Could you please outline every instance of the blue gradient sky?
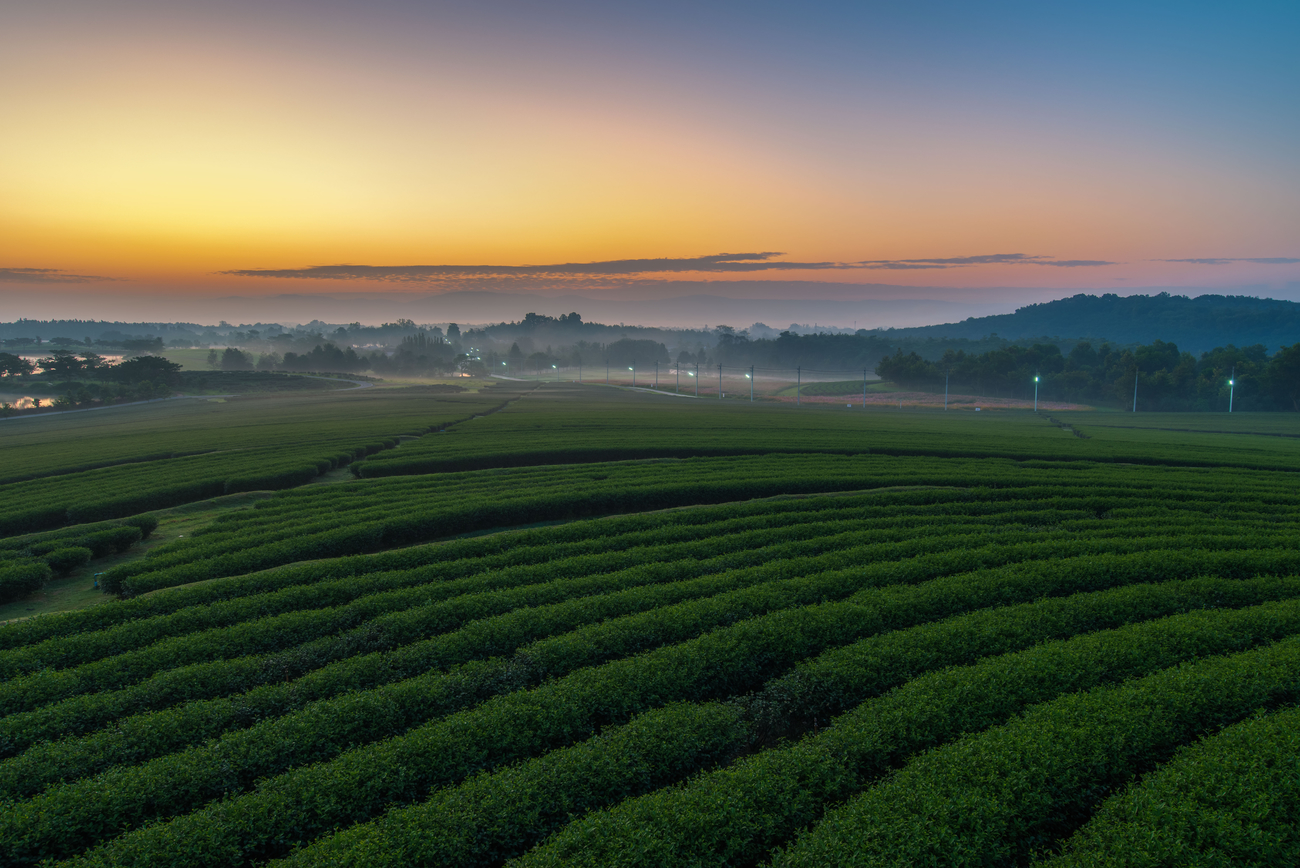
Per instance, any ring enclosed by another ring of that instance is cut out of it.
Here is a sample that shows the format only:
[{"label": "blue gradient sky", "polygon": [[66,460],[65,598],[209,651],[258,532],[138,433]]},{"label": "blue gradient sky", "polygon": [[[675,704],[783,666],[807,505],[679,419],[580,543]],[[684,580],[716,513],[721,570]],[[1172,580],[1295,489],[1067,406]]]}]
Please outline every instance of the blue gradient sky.
[{"label": "blue gradient sky", "polygon": [[[1300,299],[1300,220],[1299,3],[689,3],[142,2],[53,0],[0,9],[0,103],[10,121],[0,141],[0,298],[40,285],[51,301],[157,292],[171,299],[294,292],[439,291],[458,289],[670,293],[673,280],[763,280],[824,281],[828,297],[898,295],[898,286],[939,287],[956,297],[1032,301],[1079,291],[1193,287]],[[767,269],[628,272],[624,265],[565,271],[564,264],[709,257],[724,253],[782,253],[757,262],[810,264]],[[343,263],[383,268],[326,275],[312,267]],[[399,267],[501,265],[492,272]]]}]

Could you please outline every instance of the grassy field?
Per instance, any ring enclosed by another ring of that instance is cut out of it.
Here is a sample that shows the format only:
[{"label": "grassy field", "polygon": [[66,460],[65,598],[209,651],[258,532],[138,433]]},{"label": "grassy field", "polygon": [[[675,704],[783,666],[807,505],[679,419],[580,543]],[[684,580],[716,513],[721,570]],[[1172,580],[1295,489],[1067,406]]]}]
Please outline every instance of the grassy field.
[{"label": "grassy field", "polygon": [[221,401],[178,399],[78,413],[12,418],[0,423],[0,442],[9,461],[0,472],[0,532],[34,531],[80,521],[121,516],[243,490],[291,487],[367,454],[396,446],[399,437],[424,433],[499,407],[516,393],[504,390],[449,395],[426,386],[394,389],[355,389],[300,393],[257,393]]},{"label": "grassy field", "polygon": [[[0,486],[7,503],[44,504],[40,491],[92,492],[104,472],[123,493],[151,485],[148,468],[238,454],[349,455],[279,487],[224,494],[235,477],[211,464],[222,491],[134,514],[124,493],[96,524],[77,524],[81,500],[66,500],[57,526],[0,538],[0,571],[87,558],[0,613],[0,863],[7,865],[673,865],[1130,864],[1183,864],[1192,852],[1209,864],[1293,864],[1300,856],[1289,768],[1300,704],[1300,426],[1294,416],[898,411],[684,399],[595,385],[509,383],[454,396],[414,386],[149,405],[0,426],[0,442],[33,476]],[[358,453],[343,445],[381,438],[385,449]]]}]

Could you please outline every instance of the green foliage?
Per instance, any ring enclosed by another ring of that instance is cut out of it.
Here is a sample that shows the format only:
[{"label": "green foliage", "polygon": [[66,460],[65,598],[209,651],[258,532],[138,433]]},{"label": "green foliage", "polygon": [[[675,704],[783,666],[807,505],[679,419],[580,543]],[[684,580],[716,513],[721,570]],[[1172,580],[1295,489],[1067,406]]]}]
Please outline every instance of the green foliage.
[{"label": "green foliage", "polygon": [[1055,344],[1035,344],[1029,347],[1007,346],[976,355],[951,350],[935,361],[924,359],[914,351],[904,355],[901,349],[874,368],[881,377],[909,388],[933,391],[942,389],[946,381],[959,392],[1027,398],[1034,394],[1035,377],[1044,400],[1092,403],[1129,409],[1135,386],[1142,410],[1223,411],[1229,409],[1229,379],[1234,380],[1232,403],[1235,410],[1295,410],[1294,397],[1299,393],[1290,348],[1283,347],[1271,361],[1263,344],[1239,348],[1229,344],[1204,353],[1199,359],[1179,350],[1175,344],[1157,340],[1150,344],[1125,349],[1105,343],[1096,348],[1086,341],[1078,342],[1066,357]]},{"label": "green foliage", "polygon": [[41,588],[45,582],[53,576],[54,572],[44,561],[25,560],[16,562],[0,560],[0,603],[9,602],[22,598]]},{"label": "green foliage", "polygon": [[[1214,607],[1223,584],[1189,582],[1170,588],[1141,586],[969,615],[884,635],[821,655],[743,704],[762,713],[776,701],[797,720],[805,715],[797,697],[779,689],[796,676],[812,692],[843,691],[847,680],[834,664],[855,657],[854,691],[843,695],[847,711],[824,730],[803,740],[749,756],[724,769],[581,819],[522,861],[523,865],[727,865],[752,863],[820,817],[826,808],[868,788],[902,760],[967,733],[998,725],[1025,709],[1067,693],[1146,674],[1197,655],[1236,650],[1296,633],[1300,608],[1295,602],[1230,611],[1204,611],[1162,618],[1184,605]],[[1249,590],[1235,600],[1248,606],[1253,599]]]},{"label": "green foliage", "polygon": [[147,355],[130,358],[108,370],[113,379],[127,383],[137,383],[147,381],[158,384],[172,385],[179,382],[181,366],[160,356]]},{"label": "green foliage", "polygon": [[909,864],[1022,862],[1088,817],[1107,792],[1169,757],[1178,746],[1248,715],[1252,711],[1300,699],[1300,641],[1294,638],[1258,649],[1177,666],[1122,685],[1067,695],[1026,711],[1020,718],[914,758],[904,770],[833,812],[772,862],[777,866],[841,864],[859,866]]},{"label": "green foliage", "polygon": [[75,569],[89,562],[95,554],[91,548],[76,546],[59,548],[43,555],[44,561],[58,574],[65,575]]},{"label": "green foliage", "polygon": [[[1183,418],[1173,427],[1163,418],[1140,414],[1150,428],[1190,428],[1190,432],[1135,433],[1132,428],[1116,429],[1119,413],[1089,414],[1088,440],[1063,437],[1060,429],[1029,413],[909,413],[810,406],[769,405],[724,401],[657,398],[652,411],[634,394],[550,383],[539,388],[531,398],[444,436],[424,438],[354,465],[353,473],[364,478],[483,469],[644,459],[789,454],[887,455],[896,457],[969,458],[997,457],[1020,461],[1079,461],[1174,466],[1284,468],[1300,469],[1300,459],[1291,439],[1249,436],[1247,432],[1295,434],[1295,425],[1277,416],[1271,424],[1254,413],[1240,428],[1215,417],[1212,424],[1189,425]],[[1199,429],[1219,436],[1190,433]],[[1241,430],[1240,438],[1223,436]]]},{"label": "green foliage", "polygon": [[[1282,418],[1071,414],[1086,441],[1030,414],[892,414],[692,401],[603,390],[543,387],[495,414],[510,395],[371,389],[150,407],[21,422],[1,433],[14,457],[3,508],[49,509],[52,529],[0,538],[0,587],[34,588],[54,574],[44,559],[71,547],[104,558],[155,532],[154,504],[246,488],[297,486],[221,516],[104,576],[136,597],[0,625],[0,863],[230,865],[284,858],[304,864],[495,864],[704,865],[968,861],[1025,863],[1040,855],[1106,865],[1150,829],[1151,854],[1214,846],[1237,862],[1286,862],[1291,743],[1279,728],[1228,742],[1218,728],[1300,700],[1300,505],[1293,431]],[[359,463],[363,478],[301,487],[324,472]],[[129,517],[61,527],[60,523],[136,511]],[[444,435],[405,438],[475,416]],[[1155,347],[1152,364],[1175,359],[1169,347]]]},{"label": "green foliage", "polygon": [[500,404],[501,396],[430,396],[400,391],[372,394],[366,391],[245,399],[245,404],[225,413],[225,406],[196,403],[154,410],[134,422],[115,427],[110,436],[83,436],[98,425],[92,417],[50,432],[7,431],[8,472],[0,471],[0,534],[27,533],[60,526],[113,519],[242,491],[294,487],[331,468],[344,452],[355,456],[396,445],[398,435],[424,433]]},{"label": "green foliage", "polygon": [[1178,752],[1169,762],[1105,803],[1086,825],[1064,843],[1065,854],[1045,863],[1056,868],[1079,866],[1156,866],[1186,864],[1251,865],[1283,865],[1300,863],[1300,708],[1293,707],[1236,724]]}]

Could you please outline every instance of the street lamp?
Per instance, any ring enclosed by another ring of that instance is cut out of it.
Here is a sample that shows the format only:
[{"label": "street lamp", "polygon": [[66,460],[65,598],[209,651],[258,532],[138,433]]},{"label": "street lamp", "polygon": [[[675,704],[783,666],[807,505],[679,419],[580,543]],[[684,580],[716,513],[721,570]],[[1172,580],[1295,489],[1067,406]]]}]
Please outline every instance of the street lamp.
[{"label": "street lamp", "polygon": [[1037,374],[1034,378],[1035,386],[1034,411],[1036,414],[1038,411],[1038,387],[1040,378]]},{"label": "street lamp", "polygon": [[754,392],[753,373],[754,367],[752,364],[750,371],[746,376],[750,381],[750,394],[751,404],[754,400]]},{"label": "street lamp", "polygon": [[1235,389],[1235,378],[1230,378],[1228,382],[1230,386],[1230,396],[1229,413],[1233,413],[1233,397]]},{"label": "street lamp", "polygon": [[627,370],[632,371],[632,385],[635,389],[636,384],[635,375],[635,368],[630,366]]}]

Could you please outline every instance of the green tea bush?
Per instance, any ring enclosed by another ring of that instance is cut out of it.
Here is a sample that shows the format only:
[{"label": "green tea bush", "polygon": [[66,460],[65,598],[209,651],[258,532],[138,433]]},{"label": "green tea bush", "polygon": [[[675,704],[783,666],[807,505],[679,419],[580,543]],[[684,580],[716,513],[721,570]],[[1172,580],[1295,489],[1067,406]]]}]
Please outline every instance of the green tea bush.
[{"label": "green tea bush", "polygon": [[55,573],[45,561],[24,560],[17,562],[0,562],[0,603],[9,602],[20,599],[40,589]]},{"label": "green tea bush", "polygon": [[44,560],[57,574],[65,575],[77,568],[84,565],[90,561],[94,555],[93,551],[89,548],[77,546],[71,546],[57,549],[42,556]]},{"label": "green tea bush", "polygon": [[1168,762],[1102,804],[1095,816],[1064,844],[1064,854],[1043,863],[1054,868],[1082,866],[1127,866],[1131,868],[1186,864],[1281,865],[1300,864],[1300,708],[1293,707],[1241,722],[1183,749]]}]

